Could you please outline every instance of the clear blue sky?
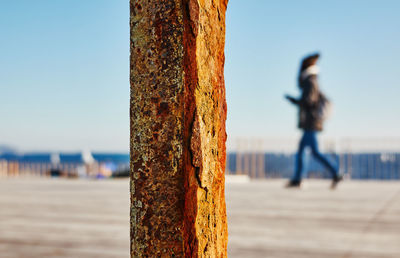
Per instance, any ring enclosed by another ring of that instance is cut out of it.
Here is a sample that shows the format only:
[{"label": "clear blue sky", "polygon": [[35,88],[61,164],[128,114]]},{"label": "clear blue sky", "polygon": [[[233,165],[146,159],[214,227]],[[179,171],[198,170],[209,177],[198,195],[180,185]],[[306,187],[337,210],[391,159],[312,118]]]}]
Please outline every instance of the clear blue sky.
[{"label": "clear blue sky", "polygon": [[[282,98],[285,93],[298,94],[296,79],[300,58],[310,52],[318,50],[322,53],[320,82],[322,90],[334,101],[334,116],[327,122],[324,134],[330,137],[357,136],[400,136],[400,34],[400,1],[393,0],[379,1],[310,1],[300,1],[230,0],[227,15],[226,62],[225,72],[228,108],[228,136],[292,137],[298,134],[296,127],[296,110]],[[28,1],[0,1],[0,143],[12,145],[21,150],[77,150],[86,149],[108,151],[129,151],[129,18],[128,1],[88,0],[46,0]]]}]

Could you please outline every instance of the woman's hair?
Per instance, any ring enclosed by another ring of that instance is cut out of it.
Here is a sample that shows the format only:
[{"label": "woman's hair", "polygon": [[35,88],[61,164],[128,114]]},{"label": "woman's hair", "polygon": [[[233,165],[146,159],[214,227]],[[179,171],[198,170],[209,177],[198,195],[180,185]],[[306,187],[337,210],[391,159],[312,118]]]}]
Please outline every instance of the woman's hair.
[{"label": "woman's hair", "polygon": [[298,76],[298,87],[301,88],[302,88],[301,83],[302,79],[301,78],[302,72],[308,68],[309,67],[316,64],[320,55],[317,51],[316,53],[309,55],[303,58],[301,63],[300,70]]},{"label": "woman's hair", "polygon": [[300,70],[300,74],[306,69],[311,66],[316,64],[317,61],[320,56],[320,54],[318,52],[311,55],[309,55],[304,58],[303,59],[301,63]]}]

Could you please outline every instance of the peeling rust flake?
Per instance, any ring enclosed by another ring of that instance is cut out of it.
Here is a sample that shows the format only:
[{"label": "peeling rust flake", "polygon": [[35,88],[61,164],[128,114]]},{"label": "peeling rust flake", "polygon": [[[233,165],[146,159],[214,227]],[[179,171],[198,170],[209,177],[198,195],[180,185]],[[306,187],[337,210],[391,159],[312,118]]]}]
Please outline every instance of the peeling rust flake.
[{"label": "peeling rust flake", "polygon": [[192,162],[194,167],[200,168],[202,164],[202,155],[201,142],[200,129],[199,120],[197,115],[195,112],[195,118],[193,123],[191,140],[190,147],[192,154]]}]

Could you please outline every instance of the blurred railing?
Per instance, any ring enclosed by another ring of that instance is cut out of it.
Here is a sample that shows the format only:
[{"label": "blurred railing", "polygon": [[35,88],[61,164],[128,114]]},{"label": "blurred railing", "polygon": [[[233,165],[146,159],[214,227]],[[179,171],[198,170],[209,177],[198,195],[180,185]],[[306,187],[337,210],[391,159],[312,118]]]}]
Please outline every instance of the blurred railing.
[{"label": "blurred railing", "polygon": [[117,172],[127,170],[129,170],[129,164],[118,164],[114,166],[111,170],[107,163],[102,163],[94,162],[90,164],[85,164],[73,162],[68,162],[56,164],[39,162],[20,162],[12,161],[0,160],[0,178],[9,177],[48,177],[52,176],[67,177],[92,177],[96,176],[101,175],[105,177],[111,176],[113,172]]},{"label": "blurred railing", "polygon": [[[340,170],[346,177],[354,179],[376,179],[395,180],[400,179],[400,139],[388,138],[361,139],[363,138],[325,139],[320,140],[320,149],[332,162],[338,165]],[[241,138],[228,141],[227,146],[227,159],[226,174],[242,174],[247,175],[252,178],[265,178],[290,177],[293,173],[295,165],[296,151],[298,144],[298,139],[249,139]],[[308,152],[306,153],[308,177],[319,178],[329,178],[329,173],[323,166],[315,161]]]},{"label": "blurred railing", "polygon": [[[354,179],[375,179],[396,180],[400,179],[400,138],[349,138],[337,139],[321,138],[320,149],[330,160],[339,166],[340,170],[346,177]],[[298,143],[298,139],[277,138],[271,139],[249,138],[228,139],[227,150],[226,173],[246,175],[252,178],[272,178],[289,177],[293,174]],[[129,170],[129,163],[116,164],[111,170],[106,163],[95,162],[90,164],[67,162],[57,164],[34,162],[19,162],[0,160],[0,177],[13,177],[32,176],[36,177],[57,175],[67,177],[89,177],[101,175],[107,177],[115,172]],[[319,178],[329,178],[329,174],[323,166],[317,162],[308,154],[306,158],[308,177]]]}]

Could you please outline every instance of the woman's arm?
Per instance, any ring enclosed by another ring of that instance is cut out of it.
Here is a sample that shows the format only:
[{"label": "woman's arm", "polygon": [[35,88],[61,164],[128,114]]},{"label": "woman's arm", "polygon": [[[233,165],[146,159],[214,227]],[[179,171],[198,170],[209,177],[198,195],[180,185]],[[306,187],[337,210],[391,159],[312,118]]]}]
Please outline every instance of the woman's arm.
[{"label": "woman's arm", "polygon": [[299,100],[289,95],[285,95],[285,98],[289,100],[292,104],[294,104],[298,105],[299,101]]}]

